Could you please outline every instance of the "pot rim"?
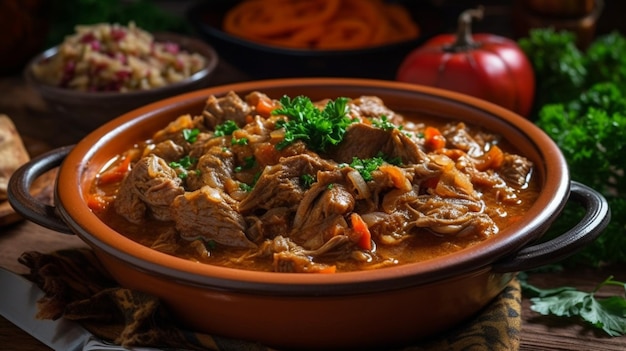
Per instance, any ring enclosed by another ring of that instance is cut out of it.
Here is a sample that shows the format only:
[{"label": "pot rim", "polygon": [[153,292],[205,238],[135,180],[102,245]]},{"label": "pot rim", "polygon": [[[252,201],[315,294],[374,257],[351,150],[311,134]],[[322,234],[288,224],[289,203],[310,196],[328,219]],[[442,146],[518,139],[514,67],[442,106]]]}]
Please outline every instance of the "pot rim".
[{"label": "pot rim", "polygon": [[[71,150],[60,168],[55,193],[57,210],[64,221],[99,254],[104,253],[153,275],[164,276],[188,285],[261,294],[304,295],[308,296],[367,293],[433,283],[489,270],[492,263],[515,252],[542,235],[546,227],[560,213],[568,198],[570,181],[566,162],[558,146],[541,130],[530,121],[510,111],[488,102],[462,94],[441,89],[399,82],[356,78],[282,78],[229,84],[202,89],[153,103],[127,113],[107,123],[89,134]],[[231,90],[238,92],[293,86],[338,86],[343,86],[400,91],[404,93],[424,95],[446,100],[496,116],[509,127],[526,137],[538,153],[545,169],[542,187],[554,191],[543,191],[525,216],[525,221],[520,221],[503,230],[496,236],[455,253],[426,261],[367,271],[345,272],[334,274],[281,273],[252,271],[201,264],[156,251],[133,241],[111,229],[85,206],[71,207],[63,204],[84,203],[81,180],[89,166],[90,160],[100,147],[114,139],[116,132],[129,128],[165,110],[180,108],[190,101],[204,100],[211,94],[223,94]],[[61,184],[79,184],[75,187],[60,186]]]}]

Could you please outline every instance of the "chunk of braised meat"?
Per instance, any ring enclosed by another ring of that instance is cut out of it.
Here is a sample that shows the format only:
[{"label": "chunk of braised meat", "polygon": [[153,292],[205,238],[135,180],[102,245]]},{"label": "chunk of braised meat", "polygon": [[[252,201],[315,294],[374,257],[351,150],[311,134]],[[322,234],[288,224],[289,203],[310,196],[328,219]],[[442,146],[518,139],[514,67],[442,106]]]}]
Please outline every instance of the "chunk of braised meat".
[{"label": "chunk of braised meat", "polygon": [[219,98],[213,95],[210,96],[207,100],[202,114],[204,118],[204,123],[207,128],[214,131],[216,126],[222,124],[228,120],[232,120],[240,127],[244,125],[246,116],[249,115],[251,110],[250,106],[235,93],[231,91],[224,96]]},{"label": "chunk of braised meat", "polygon": [[363,159],[371,158],[377,156],[389,142],[390,136],[390,132],[362,123],[356,123],[349,126],[346,131],[343,141],[337,146],[329,150],[328,154],[330,158],[340,163],[348,163],[352,162],[354,156]]},{"label": "chunk of braised meat", "polygon": [[442,154],[429,155],[430,162],[440,168],[436,185],[432,190],[432,194],[444,197],[479,200],[479,194],[475,190],[470,178],[467,174],[460,171],[453,160]]},{"label": "chunk of braised meat", "polygon": [[175,143],[171,140],[165,140],[154,145],[150,152],[155,155],[163,159],[167,162],[172,162],[176,161],[180,159],[185,155],[185,151],[184,147]]},{"label": "chunk of braised meat", "polygon": [[478,140],[471,136],[464,123],[459,123],[454,125],[449,125],[442,129],[442,133],[446,139],[448,149],[449,148],[458,149],[463,151],[470,156],[475,157],[482,155],[485,144],[482,140]]},{"label": "chunk of braised meat", "polygon": [[313,154],[298,154],[300,155],[286,157],[282,158],[278,164],[265,167],[252,190],[246,198],[242,200],[238,207],[239,211],[244,214],[250,214],[260,210],[269,210],[276,207],[282,207],[295,208],[301,201],[305,190],[302,185],[301,177],[304,175],[310,175],[314,176],[319,170],[328,170],[334,168],[333,164]]},{"label": "chunk of braised meat", "polygon": [[246,248],[253,248],[257,246],[245,235],[246,222],[243,216],[234,209],[236,203],[229,196],[220,189],[207,185],[197,190],[187,193],[176,198],[171,205],[172,217],[175,222],[175,226],[181,237],[187,240],[203,239],[206,243],[211,241],[228,246]]},{"label": "chunk of braised meat", "polygon": [[522,156],[510,154],[505,154],[503,163],[499,170],[499,172],[502,177],[507,183],[519,188],[527,184],[528,183],[533,166],[532,162],[526,158]]},{"label": "chunk of braised meat", "polygon": [[403,122],[403,117],[387,107],[384,103],[381,98],[374,96],[361,96],[361,97],[351,100],[348,106],[350,116],[362,119],[363,118],[381,118],[383,115],[389,121],[395,124],[399,124]]},{"label": "chunk of braised meat", "polygon": [[421,148],[417,141],[398,129],[394,129],[390,131],[390,140],[383,150],[383,153],[392,159],[397,158],[401,159],[403,164],[417,164],[426,161],[426,153]]},{"label": "chunk of braised meat", "polygon": [[219,146],[214,146],[209,149],[199,158],[195,167],[195,172],[193,172],[186,178],[187,191],[194,191],[206,185],[216,188],[224,188],[224,184],[228,181],[233,178],[234,170],[234,155],[230,149]]},{"label": "chunk of braised meat", "polygon": [[206,133],[206,129],[202,125],[202,119],[199,117],[193,117],[188,114],[178,117],[164,128],[155,133],[152,138],[153,140],[153,144],[158,144],[161,142],[169,140],[173,142],[174,144],[182,146],[186,152],[190,143],[185,138],[183,131],[186,129],[191,130],[197,128]]},{"label": "chunk of braised meat", "polygon": [[390,158],[400,158],[404,164],[422,162],[425,158],[425,154],[416,141],[408,136],[398,129],[386,130],[363,123],[354,123],[347,128],[343,141],[337,146],[328,151],[328,156],[339,163],[351,163],[354,157],[365,159],[376,157],[381,153]]},{"label": "chunk of braised meat", "polygon": [[145,215],[149,213],[156,219],[166,221],[171,219],[169,206],[176,197],[184,193],[181,180],[173,169],[161,158],[155,155],[149,155],[136,162],[131,170],[122,183],[114,204],[116,212],[130,221],[134,223],[139,223],[143,222]]},{"label": "chunk of braised meat", "polygon": [[353,195],[344,185],[345,180],[341,171],[335,170],[326,172],[318,172],[318,179],[305,194],[296,211],[289,237],[297,243],[307,249],[317,249],[333,237],[346,235],[348,227],[345,217],[354,210],[356,200]]},{"label": "chunk of braised meat", "polygon": [[257,243],[264,238],[272,238],[290,232],[293,214],[293,210],[286,207],[275,207],[260,215],[252,215],[245,217],[247,225],[247,236]]}]

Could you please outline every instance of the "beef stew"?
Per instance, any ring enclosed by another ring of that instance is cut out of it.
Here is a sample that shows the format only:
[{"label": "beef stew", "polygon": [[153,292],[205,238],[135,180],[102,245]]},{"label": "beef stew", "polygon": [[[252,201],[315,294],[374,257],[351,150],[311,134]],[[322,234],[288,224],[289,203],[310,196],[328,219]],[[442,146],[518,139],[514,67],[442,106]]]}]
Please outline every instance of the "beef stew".
[{"label": "beef stew", "polygon": [[458,251],[496,235],[511,223],[520,219],[536,198],[539,191],[532,164],[498,136],[477,126],[424,116],[405,115],[388,108],[380,98],[369,96],[312,102],[305,97],[273,99],[258,91],[242,96],[231,92],[223,96],[209,96],[203,111],[179,117],[154,135],[111,161],[94,181],[88,200],[89,207],[114,230],[156,250],[199,262],[241,269],[282,272],[328,273],[380,268],[425,260]]}]

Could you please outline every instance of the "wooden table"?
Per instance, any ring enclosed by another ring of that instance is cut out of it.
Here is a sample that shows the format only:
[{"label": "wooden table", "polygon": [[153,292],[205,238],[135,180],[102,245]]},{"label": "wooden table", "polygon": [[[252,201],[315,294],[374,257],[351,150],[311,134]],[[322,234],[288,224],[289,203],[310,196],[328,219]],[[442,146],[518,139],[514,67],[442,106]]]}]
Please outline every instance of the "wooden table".
[{"label": "wooden table", "polygon": [[[69,124],[59,123],[60,119],[46,107],[34,91],[27,87],[20,76],[0,78],[0,113],[8,114],[13,120],[24,139],[31,156],[53,148],[76,143],[84,136],[84,132],[75,129]],[[626,337],[611,338],[571,320],[541,316],[531,311],[529,299],[523,299],[523,325],[521,339],[521,350],[626,350]],[[27,221],[23,221],[11,226],[0,228],[0,266],[22,273],[27,270],[17,262],[17,258],[25,251],[34,250],[44,252],[49,252],[60,249],[86,246],[81,240],[74,236],[54,232]],[[590,269],[566,271],[561,273],[532,274],[530,282],[541,287],[555,287],[567,285],[588,291],[608,276],[613,274],[617,280],[626,281],[626,265],[594,270]],[[48,350],[47,347],[0,316],[0,350]],[[244,79],[242,75],[227,64],[221,63],[215,81],[219,83],[225,83]],[[619,288],[605,290],[600,297],[609,293],[620,293]]]}]

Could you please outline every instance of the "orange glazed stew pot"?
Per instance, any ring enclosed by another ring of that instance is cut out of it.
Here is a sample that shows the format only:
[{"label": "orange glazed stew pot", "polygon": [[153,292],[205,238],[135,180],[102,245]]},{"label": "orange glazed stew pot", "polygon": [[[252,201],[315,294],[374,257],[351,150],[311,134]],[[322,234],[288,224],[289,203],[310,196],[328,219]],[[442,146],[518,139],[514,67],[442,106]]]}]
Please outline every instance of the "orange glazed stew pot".
[{"label": "orange glazed stew pot", "polygon": [[[499,294],[518,272],[561,260],[589,244],[599,235],[609,221],[610,213],[606,200],[596,191],[570,179],[566,163],[556,144],[531,122],[514,113],[490,103],[457,93],[407,83],[350,78],[295,78],[249,82],[213,87],[169,98],[126,113],[92,132],[76,145],[57,149],[34,159],[18,170],[10,180],[9,193],[11,204],[27,219],[57,231],[76,234],[91,247],[103,265],[122,286],[158,296],[185,325],[192,329],[216,335],[253,341],[277,348],[304,349],[355,349],[401,346],[451,328],[473,316]],[[305,95],[314,101],[339,97],[379,96],[393,111],[421,114],[479,125],[504,138],[535,165],[534,176],[539,178],[541,192],[523,218],[488,239],[456,252],[421,262],[370,270],[329,274],[283,273],[252,271],[202,264],[156,251],[131,240],[112,229],[91,211],[86,203],[86,197],[94,178],[112,158],[151,136],[181,114],[199,114],[209,95],[222,96],[232,91],[242,95],[258,90],[277,100],[285,94],[290,96]],[[579,202],[587,211],[578,225],[558,237],[545,242],[539,240],[569,200]],[[55,191],[55,204],[51,206],[38,202],[28,192],[29,185],[41,174],[60,165]]]}]

